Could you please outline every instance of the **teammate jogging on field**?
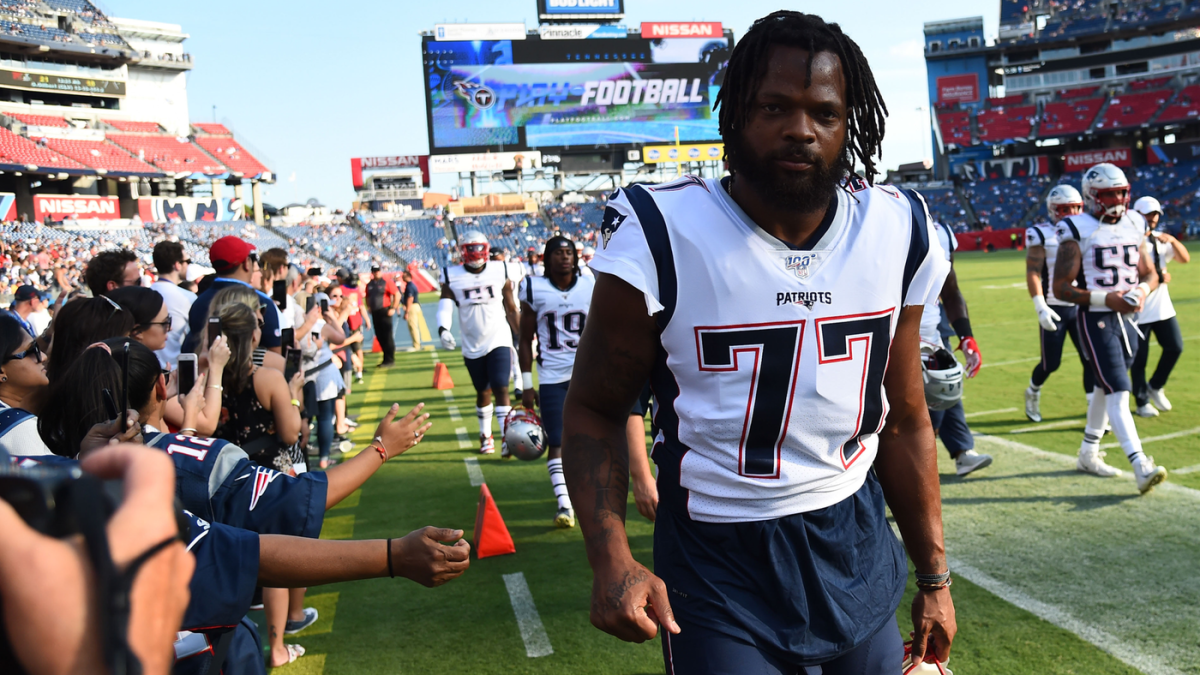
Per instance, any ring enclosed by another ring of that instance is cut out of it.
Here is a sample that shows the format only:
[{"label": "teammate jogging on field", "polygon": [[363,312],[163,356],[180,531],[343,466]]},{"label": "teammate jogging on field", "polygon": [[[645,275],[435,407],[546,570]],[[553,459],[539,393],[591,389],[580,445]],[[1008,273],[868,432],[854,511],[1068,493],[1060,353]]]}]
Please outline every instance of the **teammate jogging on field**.
[{"label": "teammate jogging on field", "polygon": [[1055,228],[1060,242],[1053,287],[1055,297],[1081,306],[1076,317],[1080,334],[1096,379],[1096,392],[1088,406],[1087,420],[1077,462],[1078,470],[1107,478],[1119,472],[1105,463],[1098,444],[1108,423],[1133,467],[1139,491],[1143,494],[1165,479],[1167,471],[1145,455],[1128,405],[1132,386],[1128,371],[1142,340],[1132,316],[1142,309],[1147,295],[1158,286],[1158,276],[1147,250],[1141,249],[1147,229],[1143,215],[1128,209],[1130,185],[1121,169],[1104,162],[1086,170],[1081,187],[1086,212],[1063,219]]},{"label": "teammate jogging on field", "polygon": [[[862,52],[838,27],[812,15],[782,10],[756,22],[733,50],[717,101],[731,178],[686,177],[665,185],[624,187],[613,195],[601,224],[601,249],[591,264],[599,277],[564,410],[564,467],[594,574],[591,623],[624,640],[642,642],[662,631],[667,673],[794,673],[819,664],[824,675],[897,673],[904,654],[895,614],[908,578],[904,553],[884,514],[887,500],[916,569],[919,588],[912,606],[915,658],[946,659],[956,630],[943,542],[935,440],[926,409],[919,352],[922,307],[941,290],[948,268],[919,195],[850,175],[855,160],[871,178],[883,135],[884,104]],[[629,475],[626,430],[629,411],[648,378],[653,389],[659,500],[654,532],[654,573],[633,559],[624,529]]]},{"label": "teammate jogging on field", "polygon": [[[966,358],[965,378],[974,378],[982,366],[981,354],[973,336],[968,316],[967,304],[957,284],[957,278],[953,268],[953,251],[957,249],[957,240],[950,228],[942,223],[934,223],[934,230],[950,268],[939,296],[933,296],[923,309],[920,332],[922,342],[936,346],[944,346],[947,351],[952,351],[947,337],[955,333],[959,338],[959,348]],[[930,406],[929,413],[933,427],[954,460],[957,476],[964,476],[991,465],[993,457],[975,451],[973,436],[967,424],[959,388],[959,399],[947,408]]]},{"label": "teammate jogging on field", "polygon": [[[1161,205],[1155,197],[1143,196],[1132,207],[1146,218],[1148,231],[1143,248],[1148,251],[1159,278],[1159,285],[1148,296],[1137,320],[1144,337],[1134,361],[1131,374],[1138,415],[1145,417],[1156,417],[1160,411],[1170,411],[1172,407],[1163,390],[1171,373],[1183,350],[1183,339],[1168,288],[1170,276],[1166,271],[1167,263],[1173,260],[1186,264],[1190,261],[1190,255],[1186,247],[1170,234],[1155,230],[1162,215]],[[1147,384],[1146,369],[1149,358],[1149,337],[1153,332],[1162,350],[1158,365]]]},{"label": "teammate jogging on field", "polygon": [[1077,305],[1064,302],[1055,296],[1053,290],[1053,273],[1058,252],[1059,242],[1054,225],[1067,217],[1076,216],[1083,212],[1083,198],[1073,186],[1062,184],[1054,187],[1047,196],[1046,207],[1052,224],[1030,226],[1026,232],[1026,283],[1038,316],[1041,359],[1032,372],[1030,383],[1025,392],[1025,415],[1032,421],[1041,423],[1040,402],[1041,388],[1050,375],[1060,367],[1065,338],[1069,335],[1083,366],[1083,385],[1087,401],[1091,401],[1095,384],[1093,375],[1081,345],[1076,317]]},{"label": "teammate jogging on field", "polygon": [[508,388],[511,373],[512,337],[518,326],[513,280],[518,272],[503,261],[489,261],[489,244],[485,236],[477,231],[468,231],[462,236],[459,245],[462,264],[445,268],[437,315],[439,337],[445,349],[455,349],[457,345],[451,331],[454,308],[458,307],[464,362],[477,393],[476,408],[480,431],[480,454],[494,453],[492,422],[493,412],[503,422],[511,409]]},{"label": "teammate jogging on field", "polygon": [[[560,235],[547,239],[543,254],[546,276],[526,276],[517,292],[521,305],[521,333],[518,353],[522,380],[522,405],[532,410],[535,404],[540,404],[542,420],[546,428],[548,451],[547,466],[553,490],[558,503],[555,524],[561,528],[574,527],[575,518],[562,467],[562,413],[578,345],[590,307],[594,278],[581,275],[575,248],[569,239]],[[538,367],[539,389],[534,392],[532,374],[533,360],[533,343],[535,336],[539,346]]]}]

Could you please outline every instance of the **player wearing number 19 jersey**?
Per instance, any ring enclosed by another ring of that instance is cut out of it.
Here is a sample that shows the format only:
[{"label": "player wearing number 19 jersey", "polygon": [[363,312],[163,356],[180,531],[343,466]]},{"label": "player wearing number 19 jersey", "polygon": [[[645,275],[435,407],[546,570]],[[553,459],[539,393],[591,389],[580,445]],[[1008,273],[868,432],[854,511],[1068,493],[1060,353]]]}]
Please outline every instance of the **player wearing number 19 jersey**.
[{"label": "player wearing number 19 jersey", "polygon": [[1106,477],[1116,475],[1117,471],[1105,463],[1098,445],[1108,422],[1133,467],[1139,491],[1145,493],[1166,478],[1166,471],[1145,455],[1129,407],[1131,383],[1128,371],[1138,351],[1142,336],[1130,318],[1141,309],[1147,296],[1158,284],[1158,277],[1146,251],[1141,248],[1147,231],[1145,217],[1128,209],[1130,186],[1122,170],[1108,163],[1093,166],[1084,174],[1081,189],[1085,207],[1084,214],[1064,218],[1056,227],[1060,243],[1053,290],[1057,298],[1079,305],[1077,323],[1097,385],[1089,407],[1077,465],[1078,470]]},{"label": "player wearing number 19 jersey", "polygon": [[[932,232],[925,204],[916,193],[870,183],[848,172],[856,160],[871,177],[881,136],[882,100],[860,49],[834,25],[813,16],[782,10],[755,22],[732,52],[718,103],[731,178],[686,177],[664,185],[623,187],[608,202],[593,268],[599,275],[564,411],[564,461],[594,575],[591,622],[624,640],[643,641],[663,627],[663,659],[668,673],[797,673],[816,665],[824,675],[897,673],[904,654],[895,614],[908,576],[904,551],[885,518],[885,495],[923,584],[913,604],[915,659],[946,654],[954,636],[953,616],[942,544],[936,452],[922,381],[919,330],[923,306],[941,290],[949,265]],[[655,399],[653,459],[659,468],[653,573],[632,558],[624,529],[628,476],[625,420],[647,378]]]},{"label": "player wearing number 19 jersey", "polygon": [[[582,276],[576,249],[570,240],[562,236],[555,236],[547,240],[544,250],[545,276],[526,276],[517,292],[521,305],[521,335],[518,353],[522,373],[523,405],[531,409],[536,401],[540,406],[547,437],[547,467],[558,504],[555,523],[560,528],[574,527],[574,513],[562,469],[562,413],[573,368],[577,346],[586,321],[595,282],[594,276]],[[539,350],[537,364],[539,387],[536,396],[532,386],[533,342],[536,336]]]}]

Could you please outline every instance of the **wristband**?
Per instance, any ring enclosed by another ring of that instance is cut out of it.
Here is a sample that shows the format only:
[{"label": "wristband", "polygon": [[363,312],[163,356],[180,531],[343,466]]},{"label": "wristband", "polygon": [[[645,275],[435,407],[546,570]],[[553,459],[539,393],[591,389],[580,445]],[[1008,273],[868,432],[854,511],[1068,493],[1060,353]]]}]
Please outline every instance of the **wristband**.
[{"label": "wristband", "polygon": [[180,431],[180,435],[193,435],[197,433],[197,430],[194,428],[181,428]]},{"label": "wristband", "polygon": [[949,589],[952,585],[952,579],[947,578],[945,582],[941,584],[936,584],[936,585],[917,583],[918,592],[932,592],[944,589]]},{"label": "wristband", "polygon": [[448,329],[442,326],[438,326],[438,331],[439,337],[444,333],[448,331]]},{"label": "wristband", "polygon": [[1090,294],[1089,306],[1094,307],[1106,307],[1106,301],[1107,293],[1103,291],[1092,291]]},{"label": "wristband", "polygon": [[221,385],[213,385],[209,384],[206,388],[213,389],[220,391],[223,391],[223,386]]},{"label": "wristband", "polygon": [[522,385],[523,390],[532,390],[534,385],[533,384],[533,378],[531,372],[521,372],[522,380]]},{"label": "wristband", "polygon": [[1137,288],[1142,290],[1143,298],[1147,298],[1151,291],[1148,283],[1142,282],[1138,284]]},{"label": "wristband", "polygon": [[301,404],[299,400],[293,398],[290,402],[292,403],[291,404],[297,408],[299,408]]},{"label": "wristband", "polygon": [[973,336],[969,319],[968,317],[962,317],[951,322],[951,324],[956,334],[960,340]]},{"label": "wristband", "polygon": [[928,574],[916,573],[915,577],[917,584],[934,585],[945,584],[950,578],[950,572],[948,571],[938,574]]}]

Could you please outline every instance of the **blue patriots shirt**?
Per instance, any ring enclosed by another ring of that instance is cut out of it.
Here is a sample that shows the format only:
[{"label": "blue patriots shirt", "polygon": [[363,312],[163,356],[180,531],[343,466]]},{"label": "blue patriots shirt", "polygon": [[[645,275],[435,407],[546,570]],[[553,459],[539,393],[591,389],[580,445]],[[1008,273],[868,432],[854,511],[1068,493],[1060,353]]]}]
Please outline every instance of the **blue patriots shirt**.
[{"label": "blue patriots shirt", "polygon": [[317,538],[323,524],[328,481],[324,473],[306,473],[293,477],[251,462],[241,448],[221,439],[192,437],[160,432],[147,438],[147,445],[165,451],[172,459],[176,469],[177,493],[185,508],[206,520],[265,534],[277,534]]}]

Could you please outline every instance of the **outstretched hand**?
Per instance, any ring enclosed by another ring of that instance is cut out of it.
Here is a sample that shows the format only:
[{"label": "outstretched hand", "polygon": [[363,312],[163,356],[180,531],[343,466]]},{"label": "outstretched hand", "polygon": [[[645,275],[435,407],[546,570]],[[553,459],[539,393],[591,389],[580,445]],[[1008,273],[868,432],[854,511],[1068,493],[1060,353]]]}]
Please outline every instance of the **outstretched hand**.
[{"label": "outstretched hand", "polygon": [[389,459],[399,455],[418,444],[422,441],[425,433],[433,424],[428,422],[429,414],[420,414],[425,404],[419,403],[397,422],[395,418],[399,410],[399,404],[393,404],[376,429],[375,438],[383,447]]},{"label": "outstretched hand", "polygon": [[[461,575],[468,569],[470,546],[462,537],[464,531],[432,527],[424,527],[392,542],[393,565],[396,576],[404,577],[428,587],[439,586]],[[445,545],[443,541],[455,541],[453,545]]]}]

